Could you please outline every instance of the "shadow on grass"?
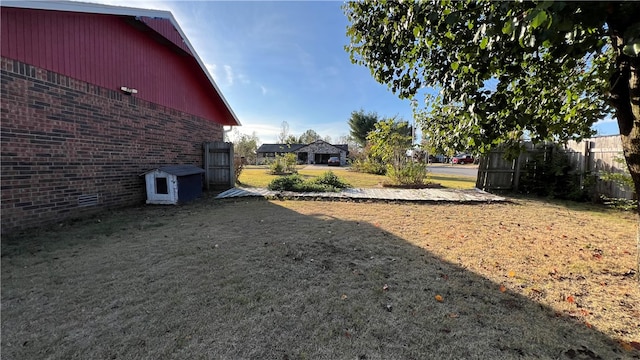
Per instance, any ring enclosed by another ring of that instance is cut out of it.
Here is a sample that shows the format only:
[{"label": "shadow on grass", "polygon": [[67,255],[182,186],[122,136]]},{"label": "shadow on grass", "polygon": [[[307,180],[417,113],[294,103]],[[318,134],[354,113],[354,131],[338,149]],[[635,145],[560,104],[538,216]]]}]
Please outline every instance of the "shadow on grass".
[{"label": "shadow on grass", "polygon": [[613,213],[622,216],[635,216],[636,212],[632,210],[624,210],[612,208],[600,203],[596,203],[587,201],[577,201],[560,199],[549,197],[542,197],[534,195],[521,194],[508,192],[500,192],[496,194],[502,195],[514,200],[531,201],[544,203],[566,208],[574,211],[607,214]]},{"label": "shadow on grass", "polygon": [[7,359],[68,358],[142,358],[299,359],[554,358],[615,359],[640,355],[623,350],[610,337],[571,319],[556,317],[555,312],[523,296],[499,290],[499,285],[438,257],[369,223],[360,221],[343,221],[327,213],[303,215],[269,201],[244,199],[237,201],[202,201],[182,207],[149,207],[125,210],[106,218],[47,232],[29,233],[3,239],[2,278],[2,356]]}]

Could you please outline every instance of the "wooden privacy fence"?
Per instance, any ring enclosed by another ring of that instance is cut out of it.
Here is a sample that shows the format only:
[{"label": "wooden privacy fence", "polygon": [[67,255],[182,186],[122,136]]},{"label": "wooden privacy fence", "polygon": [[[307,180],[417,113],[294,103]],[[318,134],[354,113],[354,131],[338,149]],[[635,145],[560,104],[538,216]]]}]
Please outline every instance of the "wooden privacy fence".
[{"label": "wooden privacy fence", "polygon": [[[602,195],[612,198],[620,198],[633,199],[634,195],[633,191],[610,181],[605,181],[599,177],[605,172],[624,172],[626,165],[615,160],[623,157],[622,145],[619,135],[586,139],[580,142],[570,141],[565,145],[560,147],[560,151],[567,157],[572,169],[572,173],[578,176],[582,186],[587,180],[588,175],[595,179],[594,191],[596,198]],[[534,161],[553,162],[553,152],[556,148],[554,143],[547,143],[535,145],[530,142],[524,142],[524,149],[515,160],[505,160],[505,150],[499,148],[482,157],[479,164],[476,187],[490,192],[498,190],[511,191],[519,191],[524,170],[528,166],[533,166]]]},{"label": "wooden privacy fence", "polygon": [[205,180],[207,190],[214,189],[228,189],[234,187],[235,182],[235,178],[233,162],[233,144],[229,142],[205,142],[203,145]]}]

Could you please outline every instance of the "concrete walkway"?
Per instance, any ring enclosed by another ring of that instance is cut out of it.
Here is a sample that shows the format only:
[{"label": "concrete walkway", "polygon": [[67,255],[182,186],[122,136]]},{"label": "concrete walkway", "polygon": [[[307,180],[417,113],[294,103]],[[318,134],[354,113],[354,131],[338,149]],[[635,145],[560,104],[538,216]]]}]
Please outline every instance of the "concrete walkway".
[{"label": "concrete walkway", "polygon": [[247,197],[282,198],[350,199],[419,202],[440,202],[473,203],[503,202],[507,199],[478,189],[459,190],[451,189],[437,189],[433,188],[423,189],[404,189],[382,188],[356,189],[346,189],[339,192],[317,192],[303,193],[283,191],[273,191],[262,188],[245,188],[239,187],[225,191],[216,196],[217,199]]}]

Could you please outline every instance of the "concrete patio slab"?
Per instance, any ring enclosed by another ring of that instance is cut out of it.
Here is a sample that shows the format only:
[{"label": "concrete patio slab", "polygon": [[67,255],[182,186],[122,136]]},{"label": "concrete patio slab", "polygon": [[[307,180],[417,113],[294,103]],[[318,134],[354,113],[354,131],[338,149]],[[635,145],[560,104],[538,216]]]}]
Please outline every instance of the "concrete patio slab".
[{"label": "concrete patio slab", "polygon": [[355,188],[351,189],[345,189],[339,192],[303,192],[273,191],[262,188],[251,188],[237,187],[223,192],[216,196],[216,199],[247,197],[282,198],[349,199],[420,202],[453,202],[458,203],[503,202],[508,200],[504,197],[499,196],[477,189],[469,189],[465,190],[451,189],[437,189],[433,188],[421,189],[370,188],[366,189]]}]

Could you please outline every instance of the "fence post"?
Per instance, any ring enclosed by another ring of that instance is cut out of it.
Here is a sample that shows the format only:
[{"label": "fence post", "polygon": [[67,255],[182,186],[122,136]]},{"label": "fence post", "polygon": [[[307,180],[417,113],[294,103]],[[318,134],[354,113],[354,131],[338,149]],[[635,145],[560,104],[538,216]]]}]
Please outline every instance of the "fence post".
[{"label": "fence post", "polygon": [[210,189],[210,177],[209,170],[210,166],[209,151],[209,143],[204,141],[203,146],[204,165],[205,173],[205,178],[206,188],[208,192]]},{"label": "fence post", "polygon": [[233,143],[229,142],[228,141],[229,151],[229,164],[230,168],[229,171],[230,177],[229,175],[230,183],[229,185],[232,189],[235,185],[235,180],[236,182],[235,175],[236,177],[234,163],[235,162],[234,153],[234,148]]},{"label": "fence post", "polygon": [[476,182],[476,188],[486,191],[484,187],[485,184],[487,164],[487,158],[488,154],[480,157]]},{"label": "fence post", "polygon": [[514,167],[514,172],[512,184],[512,190],[516,193],[519,189],[519,183],[521,171],[521,161],[523,154],[522,150],[521,152],[520,150],[518,157],[513,161],[515,162]]}]

